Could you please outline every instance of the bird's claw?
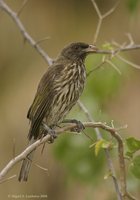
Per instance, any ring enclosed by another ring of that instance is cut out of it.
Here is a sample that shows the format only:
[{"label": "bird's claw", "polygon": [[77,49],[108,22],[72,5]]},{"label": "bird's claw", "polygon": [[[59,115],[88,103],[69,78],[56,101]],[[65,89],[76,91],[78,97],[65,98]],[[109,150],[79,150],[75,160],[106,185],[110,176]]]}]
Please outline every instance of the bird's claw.
[{"label": "bird's claw", "polygon": [[56,131],[47,126],[44,122],[43,124],[44,129],[43,132],[45,132],[41,135],[45,135],[44,136],[49,134],[50,136],[49,143],[53,143],[55,141],[53,140],[57,138],[57,136]]},{"label": "bird's claw", "polygon": [[57,138],[57,135],[55,131],[55,130],[50,129],[48,132],[48,133],[50,136],[49,143],[53,143],[55,141],[53,140]]},{"label": "bird's claw", "polygon": [[76,119],[72,120],[73,121],[71,122],[76,124],[76,127],[72,128],[71,127],[71,131],[75,132],[79,132],[78,133],[83,131],[85,128],[81,121],[75,120]]}]

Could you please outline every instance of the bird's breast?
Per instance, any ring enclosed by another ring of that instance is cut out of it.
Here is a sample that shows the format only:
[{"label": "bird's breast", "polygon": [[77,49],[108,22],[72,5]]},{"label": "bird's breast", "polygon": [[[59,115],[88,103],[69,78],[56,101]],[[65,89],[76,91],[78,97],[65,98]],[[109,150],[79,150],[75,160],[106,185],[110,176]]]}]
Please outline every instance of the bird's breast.
[{"label": "bird's breast", "polygon": [[[65,68],[60,77],[59,80],[56,80],[55,89],[54,87],[55,93],[56,94],[54,97],[51,105],[53,112],[48,113],[48,117],[47,122],[49,119],[49,123],[58,123],[62,121],[63,119],[76,103],[78,100],[83,91],[86,77],[86,73],[84,64],[80,65],[79,65],[75,63],[68,68],[67,69]],[[50,116],[50,113],[53,113],[53,116]]]},{"label": "bird's breast", "polygon": [[[60,88],[60,98],[62,101],[65,105],[61,106],[64,108],[65,107],[66,112],[68,107],[69,108],[71,109],[75,103],[76,103],[84,88],[85,81],[86,77],[86,73],[84,64],[78,63],[72,63],[70,67],[64,70],[64,77]],[[65,101],[66,103],[66,104],[64,103]]]}]

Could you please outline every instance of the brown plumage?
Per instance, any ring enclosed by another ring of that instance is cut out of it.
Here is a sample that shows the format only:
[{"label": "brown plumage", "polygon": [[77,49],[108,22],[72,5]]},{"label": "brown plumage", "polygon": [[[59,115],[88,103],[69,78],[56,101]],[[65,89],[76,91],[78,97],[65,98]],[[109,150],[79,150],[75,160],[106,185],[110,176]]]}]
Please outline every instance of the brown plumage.
[{"label": "brown plumage", "polygon": [[[58,57],[48,69],[42,78],[39,84],[36,94],[35,98],[28,112],[27,116],[31,122],[29,133],[29,138],[30,144],[42,136],[43,128],[42,124],[43,122],[51,129],[55,128],[55,126],[61,123],[67,114],[76,103],[83,90],[86,77],[86,72],[84,62],[86,55],[92,52],[96,52],[96,46],[80,43],[73,43],[65,47],[62,51]],[[19,181],[27,181],[29,171],[31,163],[32,155],[33,151],[32,153],[28,155],[28,159],[25,159],[23,162],[19,177]]]}]

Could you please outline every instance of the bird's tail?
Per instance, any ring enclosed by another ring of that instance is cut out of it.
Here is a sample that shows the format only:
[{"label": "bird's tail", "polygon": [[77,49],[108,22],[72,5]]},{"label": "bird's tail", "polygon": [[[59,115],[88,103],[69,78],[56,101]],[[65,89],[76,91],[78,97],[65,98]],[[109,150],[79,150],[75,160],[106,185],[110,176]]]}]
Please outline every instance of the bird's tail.
[{"label": "bird's tail", "polygon": [[[32,161],[35,150],[32,151],[32,152],[28,154],[26,158],[23,160],[19,176],[18,180],[21,182],[22,181],[27,181],[28,180],[28,176]],[[32,138],[29,144],[30,145],[36,141],[33,139]]]}]

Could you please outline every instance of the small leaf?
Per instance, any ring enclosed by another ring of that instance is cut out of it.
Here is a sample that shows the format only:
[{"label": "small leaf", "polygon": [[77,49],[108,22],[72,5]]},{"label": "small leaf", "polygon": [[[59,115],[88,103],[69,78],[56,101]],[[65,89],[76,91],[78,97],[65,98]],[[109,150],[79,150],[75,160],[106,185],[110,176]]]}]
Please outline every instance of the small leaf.
[{"label": "small leaf", "polygon": [[136,156],[133,160],[132,165],[131,163],[130,169],[132,173],[136,178],[140,179],[140,155]]},{"label": "small leaf", "polygon": [[130,137],[126,139],[126,144],[128,148],[130,153],[134,153],[139,150],[140,150],[140,140],[138,140],[133,137]]},{"label": "small leaf", "polygon": [[99,140],[98,140],[95,145],[95,155],[97,156],[101,148],[102,148],[102,143],[103,145],[104,141],[103,139]]},{"label": "small leaf", "polygon": [[109,50],[113,50],[114,49],[112,45],[110,43],[106,43],[102,45],[103,48]]},{"label": "small leaf", "polygon": [[113,145],[111,144],[113,143],[104,139],[100,139],[102,140],[98,140],[95,144],[95,155],[97,156],[101,148],[103,149],[107,149],[110,148],[110,150]]}]

